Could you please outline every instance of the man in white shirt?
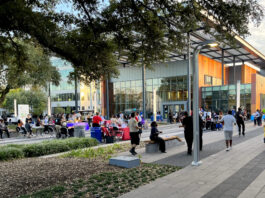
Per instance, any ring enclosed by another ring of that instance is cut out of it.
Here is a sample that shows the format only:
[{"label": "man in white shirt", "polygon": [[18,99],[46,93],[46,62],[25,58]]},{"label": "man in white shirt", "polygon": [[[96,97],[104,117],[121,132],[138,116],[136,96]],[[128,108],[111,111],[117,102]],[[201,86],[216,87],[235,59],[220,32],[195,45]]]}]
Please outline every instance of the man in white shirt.
[{"label": "man in white shirt", "polygon": [[228,151],[232,149],[232,142],[233,130],[233,126],[236,122],[236,120],[233,115],[232,117],[232,112],[230,109],[228,112],[228,115],[225,115],[220,121],[220,122],[224,122],[224,132],[226,144],[226,151]]}]

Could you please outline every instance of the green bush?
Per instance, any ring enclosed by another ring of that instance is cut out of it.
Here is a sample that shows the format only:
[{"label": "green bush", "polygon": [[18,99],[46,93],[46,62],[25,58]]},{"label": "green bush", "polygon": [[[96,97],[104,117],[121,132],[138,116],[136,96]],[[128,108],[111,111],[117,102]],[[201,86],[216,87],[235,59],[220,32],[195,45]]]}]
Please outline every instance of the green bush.
[{"label": "green bush", "polygon": [[84,148],[88,147],[95,146],[98,144],[97,140],[92,138],[68,138],[70,139],[44,141],[40,143],[29,144],[25,145],[18,145],[16,144],[8,145],[0,147],[0,161],[4,160],[20,158],[25,157],[35,157],[52,154],[68,151],[76,149]]},{"label": "green bush", "polygon": [[45,141],[41,143],[40,143],[25,145],[23,149],[23,151],[25,155],[25,157],[35,157],[40,156],[57,153],[63,152],[75,149],[84,148],[97,145],[97,141],[92,138],[68,138],[70,139],[60,140]]},{"label": "green bush", "polygon": [[24,154],[22,150],[18,148],[10,147],[2,147],[0,150],[0,161],[8,160],[12,159],[23,158],[24,156]]}]

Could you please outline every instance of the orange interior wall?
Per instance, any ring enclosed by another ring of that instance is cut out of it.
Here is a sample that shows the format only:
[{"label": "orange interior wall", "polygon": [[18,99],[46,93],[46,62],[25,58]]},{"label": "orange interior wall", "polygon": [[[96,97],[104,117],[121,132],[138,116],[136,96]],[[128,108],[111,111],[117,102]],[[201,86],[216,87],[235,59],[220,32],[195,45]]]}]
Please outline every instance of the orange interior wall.
[{"label": "orange interior wall", "polygon": [[200,54],[199,55],[198,59],[199,65],[199,87],[207,86],[211,86],[209,85],[205,85],[204,82],[204,76],[207,75],[217,78],[223,79],[222,78],[222,65],[221,63],[207,57]]},{"label": "orange interior wall", "polygon": [[256,74],[257,72],[256,70],[246,65],[243,65],[241,68],[242,71],[241,76],[242,74],[241,79],[241,83],[243,84],[247,84],[252,82],[251,77],[252,79],[252,74]]},{"label": "orange interior wall", "polygon": [[262,76],[254,73],[254,74],[251,75],[252,88],[251,93],[251,113],[257,112],[255,111],[258,109],[260,109],[260,94],[265,94],[265,77]]}]

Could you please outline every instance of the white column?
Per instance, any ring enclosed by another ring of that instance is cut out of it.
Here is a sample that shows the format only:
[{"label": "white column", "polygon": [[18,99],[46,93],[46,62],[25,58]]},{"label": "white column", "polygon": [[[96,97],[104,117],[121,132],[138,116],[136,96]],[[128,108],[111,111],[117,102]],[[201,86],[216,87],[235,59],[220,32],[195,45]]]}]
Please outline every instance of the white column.
[{"label": "white column", "polygon": [[51,116],[51,103],[50,96],[48,96],[48,116]]},{"label": "white column", "polygon": [[156,101],[157,103],[156,98],[156,89],[153,89],[153,120],[156,121],[157,121],[156,116],[157,118],[157,110]]},{"label": "white column", "polygon": [[14,99],[14,116],[17,117],[17,101],[18,100]]},{"label": "white column", "polygon": [[95,90],[94,95],[94,114],[96,114],[97,110],[97,94]]},{"label": "white column", "polygon": [[240,106],[240,80],[238,80],[236,86],[236,112]]}]

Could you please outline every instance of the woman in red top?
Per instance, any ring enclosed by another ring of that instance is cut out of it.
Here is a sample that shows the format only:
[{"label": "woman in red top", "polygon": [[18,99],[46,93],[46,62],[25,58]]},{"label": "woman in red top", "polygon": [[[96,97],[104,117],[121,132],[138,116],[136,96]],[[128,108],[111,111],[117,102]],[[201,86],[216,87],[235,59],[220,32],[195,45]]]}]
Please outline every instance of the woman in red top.
[{"label": "woman in red top", "polygon": [[100,123],[102,120],[101,116],[100,118],[98,111],[94,117],[93,116],[92,127],[100,127]]}]

